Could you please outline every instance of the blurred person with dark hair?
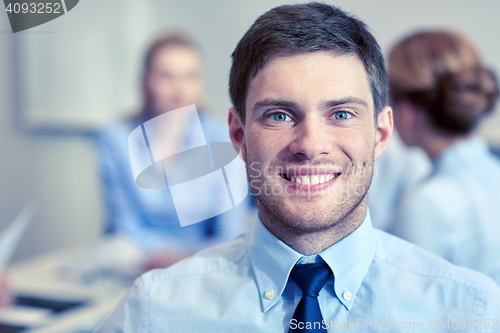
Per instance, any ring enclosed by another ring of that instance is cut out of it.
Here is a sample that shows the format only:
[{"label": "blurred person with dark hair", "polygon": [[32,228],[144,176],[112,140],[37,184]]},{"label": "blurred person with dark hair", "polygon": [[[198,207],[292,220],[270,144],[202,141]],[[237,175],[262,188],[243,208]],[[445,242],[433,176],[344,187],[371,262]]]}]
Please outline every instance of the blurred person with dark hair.
[{"label": "blurred person with dark hair", "polygon": [[367,206],[367,193],[372,177],[374,160],[382,154],[392,134],[392,109],[386,105],[388,88],[384,60],[377,42],[364,23],[331,5],[314,3],[278,6],[261,15],[240,40],[232,55],[229,88],[232,104],[228,118],[231,140],[240,149],[247,166],[247,177],[257,202],[258,218],[252,229],[230,242],[205,250],[166,269],[153,270],[140,277],[111,315],[95,332],[153,333],[168,332],[324,332],[336,330],[375,331],[432,330],[431,323],[442,329],[451,318],[472,319],[474,323],[493,320],[500,312],[500,289],[488,276],[452,264],[412,244],[373,228]]},{"label": "blurred person with dark hair", "polygon": [[492,111],[499,95],[498,84],[494,73],[482,64],[475,49],[466,39],[455,33],[443,31],[430,31],[415,34],[403,40],[393,47],[388,59],[388,71],[392,105],[394,109],[394,122],[404,142],[409,146],[421,147],[433,162],[433,173],[406,195],[397,212],[394,233],[458,265],[475,269],[488,275],[500,283],[500,161],[491,153],[485,140],[474,135],[474,131],[486,115]]},{"label": "blurred person with dark hair", "polygon": [[[230,220],[235,211],[244,211],[243,204],[223,214],[196,224],[181,227],[169,190],[147,189],[136,186],[130,164],[128,144],[128,137],[134,128],[155,117],[170,111],[194,104],[199,108],[203,88],[202,71],[202,61],[198,46],[183,33],[170,33],[156,40],[147,51],[145,59],[142,85],[144,102],[143,108],[132,121],[111,124],[98,138],[98,149],[107,210],[107,233],[123,236],[139,247],[149,258],[144,268],[166,267],[183,258],[203,248],[228,240],[244,230],[244,221]],[[199,120],[181,115],[168,124],[168,128],[163,128],[160,134],[162,142],[171,143],[161,148],[182,151],[181,147],[196,139],[199,134],[189,130],[190,126]],[[207,142],[229,142],[226,124],[215,117],[199,110],[199,119]],[[210,210],[218,204],[216,196],[212,202],[207,203],[193,202],[193,209]]]}]

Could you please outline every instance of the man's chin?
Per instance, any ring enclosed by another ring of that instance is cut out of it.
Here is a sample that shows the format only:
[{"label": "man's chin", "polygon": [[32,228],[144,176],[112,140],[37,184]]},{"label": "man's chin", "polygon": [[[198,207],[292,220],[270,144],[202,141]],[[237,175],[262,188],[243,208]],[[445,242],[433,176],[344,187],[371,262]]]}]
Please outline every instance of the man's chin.
[{"label": "man's chin", "polygon": [[311,221],[303,220],[287,220],[283,222],[288,228],[294,230],[298,233],[303,234],[317,232],[326,231],[334,227],[338,222],[338,220],[315,220]]},{"label": "man's chin", "polygon": [[302,232],[315,232],[329,229],[335,226],[339,220],[341,220],[344,216],[338,212],[333,211],[330,209],[315,207],[304,207],[296,206],[291,209],[283,210],[274,210],[275,214],[274,214],[286,227]]},{"label": "man's chin", "polygon": [[353,212],[358,210],[359,205],[367,195],[366,194],[349,200],[332,201],[332,198],[325,198],[317,197],[308,199],[304,199],[300,197],[292,196],[282,197],[278,199],[275,197],[266,197],[258,199],[259,203],[259,213],[263,208],[266,212],[266,215],[275,220],[281,221],[281,224],[288,229],[295,230],[300,233],[325,231],[336,226]]}]

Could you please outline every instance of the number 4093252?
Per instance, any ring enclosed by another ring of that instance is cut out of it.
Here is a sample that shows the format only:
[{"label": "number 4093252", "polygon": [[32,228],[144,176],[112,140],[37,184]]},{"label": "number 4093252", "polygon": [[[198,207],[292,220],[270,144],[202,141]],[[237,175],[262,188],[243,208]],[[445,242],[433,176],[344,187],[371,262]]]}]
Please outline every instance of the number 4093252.
[{"label": "number 4093252", "polygon": [[60,10],[61,10],[61,3],[21,3],[23,4],[17,3],[9,3],[5,10],[10,14],[13,13],[17,14],[20,13],[44,14],[61,14]]}]

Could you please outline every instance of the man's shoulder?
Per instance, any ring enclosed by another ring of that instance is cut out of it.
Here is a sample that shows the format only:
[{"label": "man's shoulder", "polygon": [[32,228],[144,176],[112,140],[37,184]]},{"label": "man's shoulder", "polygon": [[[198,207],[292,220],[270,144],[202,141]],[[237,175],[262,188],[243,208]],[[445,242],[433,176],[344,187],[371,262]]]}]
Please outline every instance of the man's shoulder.
[{"label": "man's shoulder", "polygon": [[97,332],[109,332],[117,327],[125,327],[124,332],[190,332],[215,331],[209,328],[204,330],[206,325],[222,327],[227,324],[218,317],[218,311],[226,305],[231,309],[236,304],[241,304],[243,299],[248,300],[247,295],[256,295],[258,301],[258,292],[252,277],[248,254],[248,234],[244,233],[229,242],[204,250],[167,268],[151,270],[137,279],[132,287],[111,316],[101,327]]},{"label": "man's shoulder", "polygon": [[192,256],[185,259],[167,268],[153,270],[146,273],[141,276],[141,282],[146,285],[162,283],[167,283],[174,280],[197,279],[203,279],[204,276],[212,274],[223,274],[228,278],[228,271],[232,270],[245,256],[248,250],[248,233],[246,232],[231,240],[225,243],[205,249]]},{"label": "man's shoulder", "polygon": [[442,284],[474,290],[480,293],[494,293],[500,298],[500,289],[492,279],[481,273],[464,267],[457,266],[415,245],[400,238],[380,230],[376,230],[377,246],[374,261],[393,269],[395,274],[405,274],[408,276],[413,276],[428,284]]}]

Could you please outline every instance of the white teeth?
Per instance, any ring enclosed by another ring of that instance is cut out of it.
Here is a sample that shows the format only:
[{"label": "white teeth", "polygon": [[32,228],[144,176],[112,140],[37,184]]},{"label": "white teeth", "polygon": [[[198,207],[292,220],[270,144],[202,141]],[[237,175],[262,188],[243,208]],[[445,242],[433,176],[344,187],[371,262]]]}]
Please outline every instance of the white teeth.
[{"label": "white teeth", "polygon": [[295,182],[299,184],[310,185],[315,185],[324,183],[336,178],[337,174],[330,174],[328,175],[318,175],[306,176],[290,177],[289,179],[293,182]]}]

